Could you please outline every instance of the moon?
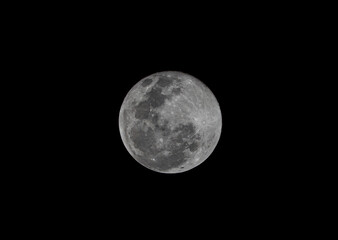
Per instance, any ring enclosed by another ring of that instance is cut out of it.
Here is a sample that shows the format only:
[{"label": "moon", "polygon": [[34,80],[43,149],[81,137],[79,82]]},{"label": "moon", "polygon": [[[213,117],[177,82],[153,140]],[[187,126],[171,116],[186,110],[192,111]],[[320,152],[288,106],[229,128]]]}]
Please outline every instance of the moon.
[{"label": "moon", "polygon": [[222,117],[220,107],[214,95],[206,85],[196,78],[186,73],[170,71],[155,73],[142,79],[132,87],[125,97],[120,109],[119,118],[119,128],[122,140],[127,150],[136,161],[145,167],[151,170],[162,173],[181,173],[192,169],[204,162],[213,152],[220,138],[222,126]]}]

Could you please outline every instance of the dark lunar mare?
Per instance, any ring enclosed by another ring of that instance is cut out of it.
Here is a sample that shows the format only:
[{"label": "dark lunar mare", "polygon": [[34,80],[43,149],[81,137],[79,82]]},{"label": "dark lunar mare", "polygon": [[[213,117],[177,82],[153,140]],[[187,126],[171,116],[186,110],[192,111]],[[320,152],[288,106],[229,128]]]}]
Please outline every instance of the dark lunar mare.
[{"label": "dark lunar mare", "polygon": [[201,137],[200,134],[196,133],[197,130],[195,126],[192,122],[188,122],[188,123],[181,124],[173,130],[173,138],[171,141],[174,143],[179,143],[184,145],[185,149],[189,149],[192,152],[196,151],[198,148]]},{"label": "dark lunar mare", "polygon": [[173,87],[172,94],[174,95],[178,95],[182,93],[182,92],[181,88],[175,87],[174,89]]},{"label": "dark lunar mare", "polygon": [[154,142],[155,144],[155,137],[154,132],[150,127],[146,132],[141,126],[140,122],[138,122],[138,123],[134,125],[130,132],[130,137],[133,141],[136,148],[140,150],[146,154],[150,154],[154,152],[156,149]]},{"label": "dark lunar mare", "polygon": [[161,87],[165,87],[170,86],[173,82],[174,80],[171,78],[163,76],[160,76],[158,82],[155,84]]},{"label": "dark lunar mare", "polygon": [[149,78],[146,78],[146,80],[145,78],[141,84],[141,86],[146,87],[150,85],[151,84],[153,80]]},{"label": "dark lunar mare", "polygon": [[189,147],[188,147],[191,152],[194,152],[198,149],[199,145],[195,140],[194,142],[189,145]]},{"label": "dark lunar mare", "polygon": [[199,134],[194,134],[196,133],[196,129],[193,123],[189,122],[190,123],[181,124],[172,131],[170,135],[172,136],[170,140],[168,151],[171,153],[167,156],[163,155],[159,155],[157,158],[156,165],[160,171],[166,171],[171,169],[176,168],[182,165],[189,160],[188,156],[184,151],[188,148],[191,152],[195,152],[198,148],[199,144],[198,143],[200,136]]},{"label": "dark lunar mare", "polygon": [[152,89],[148,94],[147,92],[148,97],[149,97],[147,101],[149,101],[152,108],[157,108],[163,105],[165,101],[165,100],[170,98],[170,96],[164,95],[161,92],[163,91],[159,88],[155,87],[156,88],[152,88]]},{"label": "dark lunar mare", "polygon": [[144,119],[148,119],[151,107],[153,109],[155,109],[161,107],[165,102],[165,100],[170,98],[171,96],[164,95],[160,92],[162,92],[161,88],[155,87],[154,87],[145,95],[146,99],[138,103],[135,107],[135,118],[139,119],[140,120]]},{"label": "dark lunar mare", "polygon": [[140,119],[147,119],[149,117],[150,109],[150,102],[148,101],[143,101],[139,103],[136,108],[135,113],[135,118]]},{"label": "dark lunar mare", "polygon": [[[141,159],[142,162],[149,167],[154,168],[160,171],[166,171],[180,166],[189,160],[187,155],[184,151],[188,149],[192,152],[194,152],[198,149],[200,136],[196,132],[195,126],[191,123],[181,124],[172,131],[167,126],[165,123],[161,128],[154,130],[157,131],[162,131],[167,134],[170,138],[167,148],[165,150],[169,151],[170,155],[164,155],[163,152],[164,149],[156,149],[156,141],[153,129],[144,130],[139,122],[137,125],[135,125],[131,132],[131,138],[133,139],[134,145],[137,148],[145,154]],[[152,161],[150,157],[155,157],[157,161]]]}]

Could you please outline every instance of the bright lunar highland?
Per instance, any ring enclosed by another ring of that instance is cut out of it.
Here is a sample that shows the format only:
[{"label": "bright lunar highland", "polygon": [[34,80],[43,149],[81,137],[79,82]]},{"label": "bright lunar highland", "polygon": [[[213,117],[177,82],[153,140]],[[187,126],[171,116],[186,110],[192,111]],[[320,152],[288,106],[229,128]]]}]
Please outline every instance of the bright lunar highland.
[{"label": "bright lunar highland", "polygon": [[133,158],[142,165],[151,170],[162,173],[178,173],[187,171],[199,165],[209,157],[215,148],[220,138],[222,125],[222,118],[219,105],[214,95],[206,85],[196,78],[188,74],[180,72],[169,71],[156,73],[142,79],[135,85],[131,89],[126,96],[121,107],[119,117],[119,126],[121,137],[126,148]]}]

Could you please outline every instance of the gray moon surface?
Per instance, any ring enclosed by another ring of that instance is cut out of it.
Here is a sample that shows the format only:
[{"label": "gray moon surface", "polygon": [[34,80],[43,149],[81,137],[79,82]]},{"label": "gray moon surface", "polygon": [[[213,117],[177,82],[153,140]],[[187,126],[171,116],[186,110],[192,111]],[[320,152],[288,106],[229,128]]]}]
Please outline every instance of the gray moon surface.
[{"label": "gray moon surface", "polygon": [[206,85],[196,78],[186,73],[171,71],[155,73],[142,79],[132,87],[125,97],[120,110],[119,119],[119,127],[122,140],[126,148],[130,154],[138,163],[151,170],[162,173],[179,173],[187,171],[199,165],[207,159],[213,152],[220,138],[222,126],[222,117],[220,107],[214,95]]}]

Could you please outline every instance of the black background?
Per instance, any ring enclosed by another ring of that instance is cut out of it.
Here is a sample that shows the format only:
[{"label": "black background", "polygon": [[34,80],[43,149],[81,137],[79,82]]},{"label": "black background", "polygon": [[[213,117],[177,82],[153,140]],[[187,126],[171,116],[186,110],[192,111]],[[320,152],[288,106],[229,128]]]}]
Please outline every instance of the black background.
[{"label": "black background", "polygon": [[[301,191],[302,180],[295,181],[299,166],[293,161],[297,157],[290,152],[298,146],[293,142],[288,141],[288,127],[293,118],[285,114],[285,105],[297,87],[294,80],[298,77],[293,71],[298,67],[299,52],[294,47],[302,44],[296,37],[299,28],[274,16],[278,12],[272,11],[262,15],[251,12],[249,8],[240,8],[233,12],[227,8],[198,11],[178,8],[171,11],[125,12],[118,14],[119,8],[111,12],[112,7],[105,10],[74,8],[55,13],[50,17],[48,12],[36,19],[36,23],[29,23],[25,36],[29,49],[26,58],[39,70],[36,84],[44,98],[37,100],[44,103],[46,111],[40,122],[46,128],[40,154],[41,160],[34,161],[28,166],[34,169],[29,177],[34,183],[27,183],[32,191],[41,194],[40,204],[53,205],[55,212],[62,212],[75,218],[93,216],[110,221],[116,215],[125,217],[129,221],[142,222],[145,215],[153,214],[155,220],[164,214],[180,217],[193,216],[200,220],[202,214],[233,216],[234,221],[244,215],[253,219],[264,211],[267,218],[276,212],[288,211],[288,204],[295,200],[290,196]],[[156,72],[169,70],[189,73],[204,82],[215,95],[220,105],[223,121],[221,138],[212,155],[201,165],[187,172],[179,174],[162,174],[148,170],[133,159],[124,146],[119,133],[118,116],[124,98],[133,85],[143,78]],[[48,17],[48,21],[41,21]]]},{"label": "black background", "polygon": [[[238,32],[239,24],[236,29],[219,27],[211,31],[208,27],[202,28],[198,25],[180,28],[160,26],[154,31],[139,30],[140,26],[131,26],[115,32],[114,27],[96,28],[76,34],[75,41],[66,47],[66,54],[60,58],[60,67],[63,74],[61,84],[70,99],[71,104],[66,103],[69,114],[64,121],[71,134],[63,136],[67,143],[66,147],[69,154],[62,162],[62,170],[66,175],[65,187],[71,193],[79,191],[83,194],[97,195],[106,201],[129,201],[137,208],[141,203],[154,207],[154,201],[160,205],[166,204],[180,208],[180,204],[198,205],[206,200],[209,204],[220,201],[220,205],[229,198],[234,202],[251,200],[257,196],[274,194],[283,182],[283,153],[276,136],[282,127],[280,123],[282,116],[276,112],[279,102],[275,100],[275,95],[279,93],[279,86],[285,83],[282,79],[283,69],[277,56],[281,54],[281,50],[273,40],[268,42],[263,39],[272,36],[264,31],[248,29],[245,34]],[[202,81],[212,90],[219,102],[223,118],[223,125],[221,138],[213,154],[200,166],[186,173],[170,175],[153,172],[143,167],[134,160],[124,147],[119,133],[118,116],[123,99],[134,84],[144,77],[156,72],[169,70],[180,71],[191,74]],[[137,199],[135,204],[132,199]]]}]

